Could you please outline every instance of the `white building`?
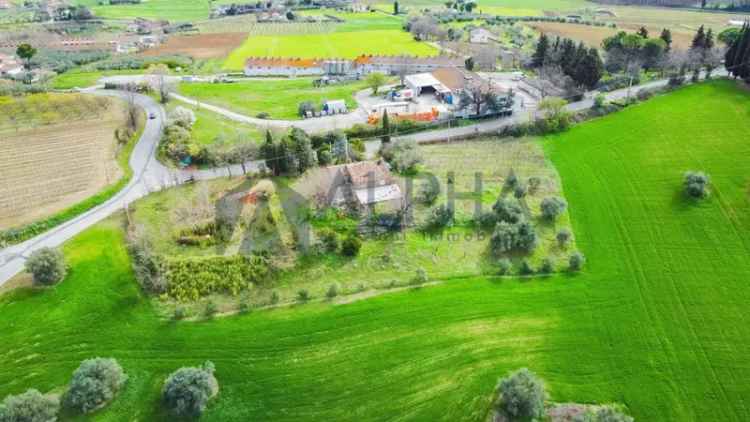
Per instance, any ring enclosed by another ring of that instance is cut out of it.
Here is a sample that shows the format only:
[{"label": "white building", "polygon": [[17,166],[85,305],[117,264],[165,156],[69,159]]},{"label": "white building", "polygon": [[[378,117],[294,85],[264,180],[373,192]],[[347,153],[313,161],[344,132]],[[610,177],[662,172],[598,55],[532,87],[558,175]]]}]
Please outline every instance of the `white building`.
[{"label": "white building", "polygon": [[484,28],[478,28],[470,31],[470,42],[474,44],[486,44],[492,41],[493,42],[497,40],[496,35]]},{"label": "white building", "polygon": [[289,77],[302,76],[316,76],[325,74],[323,61],[316,59],[284,58],[250,58],[246,60],[244,71],[245,76],[285,76]]}]

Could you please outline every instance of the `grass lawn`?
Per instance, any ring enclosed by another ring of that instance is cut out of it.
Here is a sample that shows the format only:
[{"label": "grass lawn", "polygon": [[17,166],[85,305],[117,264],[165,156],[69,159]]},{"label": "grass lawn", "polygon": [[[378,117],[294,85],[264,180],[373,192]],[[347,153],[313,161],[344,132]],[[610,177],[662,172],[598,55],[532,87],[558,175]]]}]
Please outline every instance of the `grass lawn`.
[{"label": "grass lawn", "polygon": [[254,116],[262,112],[268,113],[272,119],[299,119],[298,107],[301,102],[310,101],[318,105],[326,100],[333,100],[344,99],[350,109],[356,108],[356,103],[353,97],[354,93],[365,88],[364,82],[359,82],[340,85],[326,86],[318,88],[313,87],[311,78],[255,80],[228,84],[200,83],[183,83],[179,85],[179,94],[210,104],[227,108],[249,116]]},{"label": "grass lawn", "polygon": [[399,29],[389,29],[387,30],[372,30],[352,32],[335,32],[328,34],[285,35],[272,36],[268,35],[258,36],[250,36],[242,46],[232,52],[224,63],[224,68],[228,70],[242,70],[246,59],[253,56],[266,56],[312,58],[353,58],[362,54],[385,55],[394,55],[405,54],[419,56],[432,56],[438,54],[438,50],[431,45],[414,40],[410,34]]},{"label": "grass lawn", "polygon": [[142,74],[146,73],[146,69],[122,69],[124,70],[102,71],[81,71],[73,70],[61,74],[54,77],[51,82],[51,87],[54,89],[62,89],[85,88],[93,86],[103,77],[107,76],[137,74]]},{"label": "grass lawn", "polygon": [[[117,357],[131,378],[118,400],[94,417],[103,420],[168,420],[159,409],[159,391],[166,375],[178,367],[214,360],[221,391],[202,419],[222,421],[259,420],[407,420],[484,421],[498,376],[523,365],[533,369],[545,379],[553,401],[623,402],[638,421],[743,421],[750,418],[746,401],[749,370],[750,326],[746,320],[750,270],[750,206],[747,163],[736,158],[750,154],[750,96],[724,81],[681,90],[543,140],[543,147],[559,171],[569,203],[578,244],[590,260],[584,274],[523,281],[471,278],[342,305],[317,303],[198,323],[160,321],[150,300],[142,296],[133,280],[118,221],[110,220],[82,234],[64,248],[72,270],[66,282],[45,291],[19,290],[0,296],[0,325],[4,327],[0,355],[5,363],[0,374],[0,396],[34,387],[44,391],[59,391],[81,360],[93,356]],[[712,177],[712,197],[700,203],[687,202],[680,193],[683,172],[690,169],[706,170]]]},{"label": "grass lawn", "polygon": [[[299,14],[303,16],[321,16],[323,15],[334,16],[346,21],[335,25],[335,31],[340,32],[347,32],[377,30],[401,30],[403,25],[404,19],[400,16],[395,16],[383,13],[373,12],[363,12],[359,13],[347,12],[340,12],[329,9],[313,9],[315,10],[300,11]],[[330,26],[330,24],[325,25]]]},{"label": "grass lawn", "polygon": [[115,5],[103,4],[98,0],[74,0],[76,4],[89,6],[97,17],[108,19],[131,19],[137,17],[141,17],[149,19],[166,19],[172,21],[191,21],[203,19],[207,19],[209,14],[209,0],[153,0],[145,1],[139,4],[131,4]]},{"label": "grass lawn", "polygon": [[214,143],[218,138],[229,144],[246,139],[250,139],[260,142],[265,139],[265,131],[255,126],[231,120],[211,111],[190,106],[173,99],[166,107],[168,111],[174,110],[177,106],[191,109],[195,114],[196,118],[196,122],[193,126],[191,133],[194,140],[201,145],[208,145]]}]

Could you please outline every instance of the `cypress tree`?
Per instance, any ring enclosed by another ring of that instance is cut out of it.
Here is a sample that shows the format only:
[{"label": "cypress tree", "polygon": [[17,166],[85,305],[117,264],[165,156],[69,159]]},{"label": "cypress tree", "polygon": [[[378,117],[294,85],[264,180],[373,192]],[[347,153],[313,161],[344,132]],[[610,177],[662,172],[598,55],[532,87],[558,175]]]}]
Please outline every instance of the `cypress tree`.
[{"label": "cypress tree", "polygon": [[672,39],[672,35],[670,30],[665,28],[666,29],[663,29],[660,35],[660,39],[664,41],[666,45],[665,52],[669,52],[671,49]]},{"label": "cypress tree", "polygon": [[276,158],[276,147],[274,144],[272,135],[269,129],[266,133],[266,139],[265,143],[261,146],[260,151],[261,156],[265,161],[267,169],[268,168],[272,171],[274,175],[279,175],[279,170],[278,161]]},{"label": "cypress tree", "polygon": [[390,140],[390,135],[391,131],[388,114],[387,109],[385,109],[383,114],[382,121],[382,127],[383,133],[382,142],[386,143],[391,141]]},{"label": "cypress tree", "polygon": [[705,30],[703,25],[702,24],[693,39],[691,46],[691,50],[705,48],[705,44],[706,40]]},{"label": "cypress tree", "polygon": [[533,67],[541,67],[545,65],[548,59],[550,50],[549,40],[546,34],[542,34],[539,39],[534,53],[532,59],[532,63]]}]

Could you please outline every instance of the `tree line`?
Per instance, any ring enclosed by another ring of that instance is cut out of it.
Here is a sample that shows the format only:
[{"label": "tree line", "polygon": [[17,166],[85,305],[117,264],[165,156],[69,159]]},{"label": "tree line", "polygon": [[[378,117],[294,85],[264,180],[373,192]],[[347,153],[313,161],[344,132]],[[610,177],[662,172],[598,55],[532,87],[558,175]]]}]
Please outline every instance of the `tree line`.
[{"label": "tree line", "polygon": [[604,67],[597,48],[587,48],[582,42],[576,45],[572,39],[557,37],[553,43],[546,34],[541,34],[531,61],[531,67],[539,69],[552,67],[558,69],[578,86],[593,90],[603,75]]},{"label": "tree line", "polygon": [[737,37],[731,44],[725,55],[725,66],[732,76],[736,78],[741,78],[750,83],[750,23],[746,23]]}]

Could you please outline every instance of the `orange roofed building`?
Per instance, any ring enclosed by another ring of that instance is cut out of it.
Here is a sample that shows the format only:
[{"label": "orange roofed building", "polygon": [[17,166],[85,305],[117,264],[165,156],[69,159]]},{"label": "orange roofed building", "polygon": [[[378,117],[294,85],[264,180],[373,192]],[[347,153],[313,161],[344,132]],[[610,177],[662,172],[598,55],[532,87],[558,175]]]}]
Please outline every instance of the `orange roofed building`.
[{"label": "orange roofed building", "polygon": [[404,56],[383,56],[361,55],[352,60],[344,59],[315,59],[264,57],[251,57],[246,60],[244,72],[246,76],[302,76],[339,75],[353,77],[357,77],[376,72],[392,75],[428,72],[441,68],[458,68],[464,66],[464,61],[460,58],[444,56],[428,57]]}]

